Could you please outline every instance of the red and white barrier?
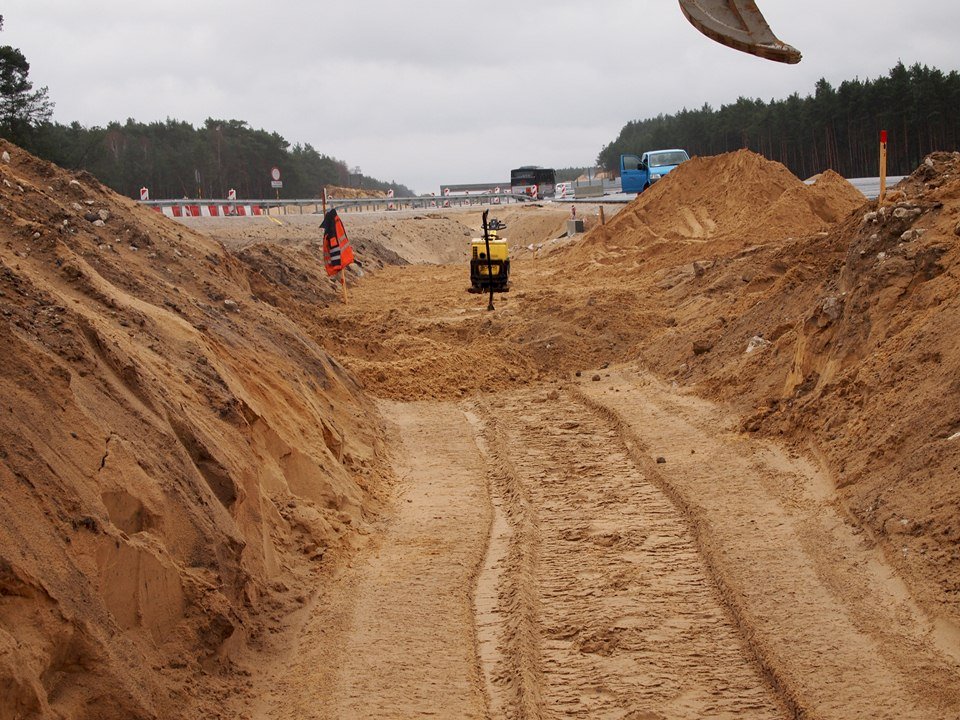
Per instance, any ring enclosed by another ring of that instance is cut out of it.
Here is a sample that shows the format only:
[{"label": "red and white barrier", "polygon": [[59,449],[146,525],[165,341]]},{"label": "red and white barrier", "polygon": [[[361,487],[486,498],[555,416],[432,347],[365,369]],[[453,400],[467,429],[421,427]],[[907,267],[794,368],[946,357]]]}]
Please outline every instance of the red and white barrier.
[{"label": "red and white barrier", "polygon": [[149,200],[149,191],[147,187],[140,187],[140,200],[145,201]]},{"label": "red and white barrier", "polygon": [[[388,199],[392,200],[394,196],[394,189],[388,189],[387,194]],[[387,208],[389,210],[396,210],[396,206],[393,202],[389,202]]]},{"label": "red and white barrier", "polygon": [[168,217],[176,218],[189,217],[218,217],[241,216],[260,216],[265,214],[264,210],[260,205],[228,204],[221,205],[209,204],[181,204],[183,205],[154,206],[154,210]]},{"label": "red and white barrier", "polygon": [[494,197],[493,202],[495,204],[500,204],[501,200],[500,196],[501,192],[501,188],[497,186],[494,190],[496,197]]}]

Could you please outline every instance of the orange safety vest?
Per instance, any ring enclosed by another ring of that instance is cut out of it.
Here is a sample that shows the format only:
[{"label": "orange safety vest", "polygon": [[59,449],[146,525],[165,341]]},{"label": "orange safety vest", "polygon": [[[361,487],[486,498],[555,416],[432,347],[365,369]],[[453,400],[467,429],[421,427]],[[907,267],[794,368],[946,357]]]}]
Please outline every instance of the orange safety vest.
[{"label": "orange safety vest", "polygon": [[324,253],[324,262],[327,274],[331,276],[342,270],[354,261],[353,253],[344,226],[335,209],[331,209],[327,213],[322,224],[325,232],[323,245]]}]

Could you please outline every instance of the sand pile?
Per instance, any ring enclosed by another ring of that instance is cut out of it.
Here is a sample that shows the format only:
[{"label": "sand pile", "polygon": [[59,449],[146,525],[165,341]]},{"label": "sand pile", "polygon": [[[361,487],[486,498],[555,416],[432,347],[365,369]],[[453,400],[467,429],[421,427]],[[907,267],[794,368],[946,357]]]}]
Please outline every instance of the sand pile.
[{"label": "sand pile", "polygon": [[[540,303],[537,322],[543,327],[569,327],[571,314],[583,335],[573,359],[602,357],[605,342],[609,361],[637,360],[699,393],[732,403],[743,410],[743,430],[788,438],[825,459],[846,507],[879,541],[926,608],[960,627],[960,499],[960,219],[960,155],[942,153],[930,156],[883,208],[863,201],[845,180],[825,172],[812,187],[803,185],[783,169],[747,152],[686,163],[604,227],[589,234],[582,245],[549,261],[549,280],[566,297],[560,313]],[[579,281],[575,287],[561,287],[565,277]]]},{"label": "sand pile", "polygon": [[342,199],[375,198],[386,198],[386,192],[378,190],[366,190],[362,188],[355,188],[331,185],[325,186],[328,197]]},{"label": "sand pile", "polygon": [[614,242],[620,246],[627,240],[640,243],[651,243],[659,240],[693,242],[732,240],[739,242],[753,242],[807,234],[824,229],[864,202],[862,194],[830,170],[813,186],[806,185],[780,164],[746,150],[717,156],[696,157],[683,164],[640,196],[602,229],[591,234],[595,243]]},{"label": "sand pile", "polygon": [[[426,263],[441,264],[467,261],[469,253],[469,239],[475,232],[464,221],[466,213],[454,212],[447,214],[418,211],[355,212],[339,210],[359,263],[349,271],[375,272],[386,265]],[[272,218],[263,217],[236,222],[237,218],[190,218],[181,220],[185,225],[219,240],[233,251],[267,242],[273,250],[283,255],[295,266],[317,266],[321,251],[321,214],[290,214]]]},{"label": "sand pile", "polygon": [[824,230],[848,216],[852,211],[863,205],[866,200],[863,194],[845,179],[830,169],[815,177],[812,184],[794,184],[781,194],[758,218],[757,225],[764,233],[788,236],[808,234],[814,227]]},{"label": "sand pile", "polygon": [[[390,398],[460,398],[476,392],[504,392],[537,381],[559,380],[577,371],[602,374],[607,363],[638,362],[675,381],[677,388],[729,402],[743,414],[742,431],[783,437],[825,459],[853,521],[872,532],[919,596],[937,615],[960,621],[956,589],[960,584],[958,513],[960,450],[960,347],[958,343],[960,168],[954,155],[933,156],[905,183],[902,194],[884,208],[866,202],[843,180],[828,172],[808,187],[776,165],[744,152],[690,163],[645,194],[604,227],[544,259],[519,258],[513,268],[514,290],[496,299],[497,312],[487,313],[486,298],[467,294],[467,266],[390,268],[359,282],[372,284],[346,306],[332,303],[320,311],[328,349],[361,377],[369,392]],[[679,207],[715,223],[710,235],[695,236]],[[567,208],[542,217],[531,215],[529,228],[562,225]],[[506,215],[509,234],[525,225]]]},{"label": "sand pile", "polygon": [[953,619],[960,619],[960,555],[958,551],[960,504],[960,274],[960,154],[939,154],[928,159],[903,185],[904,198],[878,208],[874,206],[840,228],[836,240],[846,252],[841,269],[823,280],[797,331],[779,407],[762,409],[758,426],[771,430],[787,423],[815,436],[837,469],[837,479],[855,512],[890,543],[891,554],[910,576],[923,579],[921,597],[935,607],[946,601]]},{"label": "sand pile", "polygon": [[[722,198],[700,197],[700,217],[723,218],[708,242],[699,242],[670,222],[669,204],[685,205],[708,181],[679,171],[673,183],[660,183],[645,202],[642,195],[629,215],[616,218],[600,241],[587,239],[594,274],[633,290],[635,307],[610,310],[606,332],[637,329],[623,359],[633,355],[684,385],[743,408],[745,430],[788,437],[826,458],[845,505],[883,544],[919,598],[936,615],[960,621],[960,528],[960,382],[960,189],[960,155],[940,153],[928,158],[883,208],[871,202],[850,213],[858,200],[846,182],[826,172],[810,189],[798,185],[774,168],[768,175],[773,192],[757,187],[748,199],[730,191]],[[717,160],[754,175],[769,165],[743,152]],[[750,187],[751,179],[729,176],[733,187]],[[744,238],[722,238],[732,226]],[[757,218],[750,237],[749,215]],[[709,167],[707,159],[689,168]]]},{"label": "sand pile", "polygon": [[0,392],[0,717],[140,718],[217,716],[217,696],[237,683],[229,672],[232,653],[264,632],[277,612],[293,606],[330,551],[352,542],[372,505],[379,469],[376,415],[350,375],[315,342],[324,330],[305,312],[301,326],[258,296],[298,308],[297,287],[229,255],[222,246],[108,191],[87,174],[70,175],[3,142],[11,161],[0,163],[0,328],[4,346]]}]

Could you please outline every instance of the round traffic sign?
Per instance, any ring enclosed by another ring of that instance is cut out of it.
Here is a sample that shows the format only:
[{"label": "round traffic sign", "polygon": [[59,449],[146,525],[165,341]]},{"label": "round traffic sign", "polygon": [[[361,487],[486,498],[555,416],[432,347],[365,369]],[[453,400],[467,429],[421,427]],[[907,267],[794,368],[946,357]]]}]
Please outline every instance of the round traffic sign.
[{"label": "round traffic sign", "polygon": [[280,172],[279,168],[275,167],[274,166],[271,170],[271,175],[272,179],[276,181],[280,180],[281,175]]}]

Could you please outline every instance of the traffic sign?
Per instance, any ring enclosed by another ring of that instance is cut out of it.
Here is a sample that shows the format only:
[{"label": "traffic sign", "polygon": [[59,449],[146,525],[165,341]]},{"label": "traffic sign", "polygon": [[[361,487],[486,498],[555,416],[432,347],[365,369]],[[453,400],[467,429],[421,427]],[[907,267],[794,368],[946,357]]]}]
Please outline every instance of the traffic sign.
[{"label": "traffic sign", "polygon": [[271,187],[274,188],[279,189],[283,187],[283,182],[279,180],[273,180],[271,183]]},{"label": "traffic sign", "polygon": [[279,167],[273,167],[271,170],[271,177],[273,181],[280,181],[281,175]]}]

